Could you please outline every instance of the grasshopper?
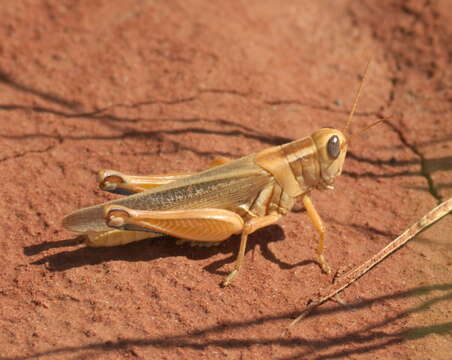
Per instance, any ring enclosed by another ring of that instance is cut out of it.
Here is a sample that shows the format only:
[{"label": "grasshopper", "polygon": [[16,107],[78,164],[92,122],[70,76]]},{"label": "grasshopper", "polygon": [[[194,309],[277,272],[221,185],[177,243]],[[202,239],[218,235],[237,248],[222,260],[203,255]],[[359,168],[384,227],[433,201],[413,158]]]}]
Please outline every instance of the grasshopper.
[{"label": "grasshopper", "polygon": [[[126,175],[116,171],[104,170],[99,173],[100,189],[128,196],[101,204],[77,210],[64,218],[63,225],[67,230],[86,235],[86,245],[94,247],[115,246],[154,237],[168,235],[187,241],[218,244],[234,234],[241,234],[240,246],[233,270],[223,281],[224,286],[229,285],[238,273],[244,260],[248,236],[259,229],[275,223],[292,208],[297,197],[301,197],[307,213],[320,237],[317,250],[318,263],[325,273],[330,273],[330,268],[324,256],[325,246],[325,227],[309,196],[312,190],[333,189],[333,183],[336,177],[341,174],[349,140],[342,131],[331,128],[322,128],[309,136],[233,160],[217,158],[207,170],[192,174],[141,176]],[[369,69],[369,63],[357,94],[345,128],[347,130],[355,111],[363,83]]]}]

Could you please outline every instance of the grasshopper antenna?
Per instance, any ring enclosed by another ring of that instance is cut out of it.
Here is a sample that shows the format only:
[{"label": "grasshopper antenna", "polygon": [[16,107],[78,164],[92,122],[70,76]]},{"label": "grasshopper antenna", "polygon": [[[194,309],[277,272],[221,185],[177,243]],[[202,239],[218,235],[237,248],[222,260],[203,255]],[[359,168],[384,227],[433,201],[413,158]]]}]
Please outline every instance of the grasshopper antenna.
[{"label": "grasshopper antenna", "polygon": [[359,88],[357,93],[349,116],[345,127],[343,132],[345,133],[348,132],[352,119],[357,107],[358,102],[365,80],[366,79],[372,58],[370,58],[367,64],[365,72]]},{"label": "grasshopper antenna", "polygon": [[387,119],[388,118],[383,118],[376,121],[354,133],[353,133],[348,137],[347,141],[349,142],[349,140],[353,137],[362,133],[379,124],[386,121]]}]

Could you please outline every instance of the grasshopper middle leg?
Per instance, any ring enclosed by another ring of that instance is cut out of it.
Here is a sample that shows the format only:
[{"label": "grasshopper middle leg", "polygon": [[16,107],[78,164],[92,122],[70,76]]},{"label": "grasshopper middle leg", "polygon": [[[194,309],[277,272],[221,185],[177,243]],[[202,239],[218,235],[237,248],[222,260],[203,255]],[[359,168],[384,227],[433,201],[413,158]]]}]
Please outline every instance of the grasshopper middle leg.
[{"label": "grasshopper middle leg", "polygon": [[234,265],[234,269],[225,279],[222,284],[224,286],[228,286],[238,273],[243,262],[244,257],[247,243],[248,235],[254,232],[259,229],[275,223],[279,220],[280,216],[279,214],[272,214],[266,216],[253,218],[246,223],[245,224],[242,231],[241,240],[239,251],[236,261]]}]

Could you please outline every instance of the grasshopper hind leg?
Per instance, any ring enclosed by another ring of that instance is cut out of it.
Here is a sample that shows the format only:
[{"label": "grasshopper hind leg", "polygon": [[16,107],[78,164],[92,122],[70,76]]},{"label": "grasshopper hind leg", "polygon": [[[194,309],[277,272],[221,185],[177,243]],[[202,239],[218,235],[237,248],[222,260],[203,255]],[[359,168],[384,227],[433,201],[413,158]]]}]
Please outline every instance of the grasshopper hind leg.
[{"label": "grasshopper hind leg", "polygon": [[92,247],[110,247],[124,245],[129,243],[151,238],[163,236],[163,234],[157,233],[146,232],[136,231],[130,231],[113,229],[105,232],[94,232],[92,231],[85,234],[86,237],[85,242],[87,246]]},{"label": "grasshopper hind leg", "polygon": [[129,195],[141,192],[178,180],[188,177],[191,174],[179,174],[157,175],[142,176],[136,175],[127,175],[117,171],[111,170],[101,170],[98,175],[99,188],[105,191],[121,195]]},{"label": "grasshopper hind leg", "polygon": [[219,209],[193,209],[156,211],[150,210],[138,210],[132,209],[119,205],[110,205],[103,208],[107,226],[121,230],[129,230],[155,233],[159,233],[190,241],[205,242],[220,242],[235,234],[242,232],[244,221],[238,214],[227,210]]},{"label": "grasshopper hind leg", "polygon": [[223,286],[228,286],[238,273],[243,262],[247,243],[248,235],[261,228],[276,223],[280,217],[279,213],[260,217],[253,218],[246,222],[237,214],[228,210],[218,209],[197,209],[154,211],[138,210],[132,209],[119,205],[110,205],[104,208],[104,212],[107,225],[113,228],[122,229],[128,229],[158,232],[177,237],[184,240],[202,242],[220,242],[234,234],[241,233],[241,239],[239,251],[234,265],[234,269],[226,278],[223,282]]},{"label": "grasshopper hind leg", "polygon": [[[147,190],[169,183],[185,178],[193,174],[187,173],[169,174],[157,175],[129,175],[113,170],[101,170],[98,174],[98,180],[100,189],[109,192],[121,195],[129,195]],[[207,166],[210,168],[223,165],[231,161],[229,158],[223,157],[217,157]]]}]

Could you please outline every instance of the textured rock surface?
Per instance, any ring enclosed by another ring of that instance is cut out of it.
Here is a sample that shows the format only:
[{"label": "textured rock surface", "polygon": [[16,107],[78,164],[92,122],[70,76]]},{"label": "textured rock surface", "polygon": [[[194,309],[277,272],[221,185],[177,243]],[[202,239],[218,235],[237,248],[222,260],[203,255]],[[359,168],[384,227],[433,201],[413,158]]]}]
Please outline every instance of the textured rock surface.
[{"label": "textured rock surface", "polygon": [[0,356],[4,359],[120,359],[124,358],[295,359],[446,359],[451,351],[452,225],[450,216],[428,230],[351,287],[341,296],[354,311],[337,303],[327,303],[283,338],[279,333],[311,297],[333,280],[322,273],[313,261],[317,236],[300,205],[277,225],[259,231],[251,237],[243,271],[229,289],[218,286],[231,266],[239,245],[236,237],[215,248],[176,247],[174,239],[149,240],[119,248],[89,249],[60,227],[62,217],[75,209],[114,198],[96,189],[96,171],[105,167],[140,174],[201,170],[217,155],[237,157],[292,139],[302,137],[323,126],[343,127],[368,58],[374,57],[353,125],[355,131],[383,116],[390,116],[390,123],[378,126],[353,141],[343,176],[336,183],[336,190],[313,194],[313,199],[328,228],[328,260],[340,273],[361,263],[452,192],[452,79],[451,52],[452,14],[449,1],[249,1],[210,2],[206,1],[16,1],[4,2],[0,8],[0,179],[2,186],[0,201],[1,230],[0,253]]}]

